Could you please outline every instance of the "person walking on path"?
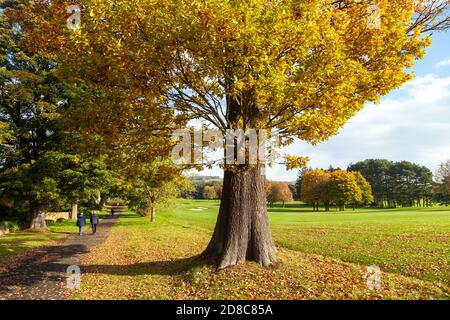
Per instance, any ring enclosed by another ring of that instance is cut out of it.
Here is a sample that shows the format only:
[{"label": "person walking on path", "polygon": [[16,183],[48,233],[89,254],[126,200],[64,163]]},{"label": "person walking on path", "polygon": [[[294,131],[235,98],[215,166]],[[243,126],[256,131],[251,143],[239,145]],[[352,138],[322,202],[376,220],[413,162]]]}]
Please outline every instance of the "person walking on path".
[{"label": "person walking on path", "polygon": [[112,217],[114,217],[115,211],[112,207],[110,211]]},{"label": "person walking on path", "polygon": [[99,217],[95,212],[91,214],[90,221],[93,234],[96,234],[97,226],[99,223]]},{"label": "person walking on path", "polygon": [[83,233],[83,229],[86,224],[86,218],[82,212],[79,217],[77,219],[77,224],[76,224],[79,228],[79,235],[81,236]]}]

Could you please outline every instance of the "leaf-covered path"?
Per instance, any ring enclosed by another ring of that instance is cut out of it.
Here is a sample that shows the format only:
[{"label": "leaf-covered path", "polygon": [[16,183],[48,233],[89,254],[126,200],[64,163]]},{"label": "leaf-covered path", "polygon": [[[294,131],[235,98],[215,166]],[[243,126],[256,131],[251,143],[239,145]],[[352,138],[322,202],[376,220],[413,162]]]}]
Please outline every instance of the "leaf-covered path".
[{"label": "leaf-covered path", "polygon": [[53,300],[60,300],[69,298],[72,293],[67,287],[67,268],[72,265],[79,265],[83,274],[82,259],[90,252],[92,248],[102,243],[106,238],[109,232],[110,228],[117,220],[116,218],[101,220],[95,235],[91,234],[91,230],[87,230],[83,236],[79,236],[76,232],[50,245],[37,248],[15,257],[7,260],[0,265],[0,300],[34,300],[38,299]]}]

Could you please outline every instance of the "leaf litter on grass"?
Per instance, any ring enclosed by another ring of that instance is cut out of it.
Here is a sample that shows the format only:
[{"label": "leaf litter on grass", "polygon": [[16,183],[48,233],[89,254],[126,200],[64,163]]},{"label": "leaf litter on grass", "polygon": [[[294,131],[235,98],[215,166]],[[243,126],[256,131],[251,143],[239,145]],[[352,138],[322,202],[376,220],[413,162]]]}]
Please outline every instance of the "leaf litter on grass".
[{"label": "leaf litter on grass", "polygon": [[278,256],[281,263],[276,269],[264,269],[257,264],[250,262],[217,272],[213,266],[195,258],[207,245],[210,233],[167,224],[151,225],[146,224],[139,224],[127,227],[127,224],[114,226],[107,240],[101,245],[95,248],[84,262],[86,270],[82,277],[82,287],[74,298],[81,299],[273,299],[448,299],[450,295],[448,286],[438,282],[427,281],[392,273],[382,273],[382,290],[371,290],[367,287],[366,266],[344,262],[338,259],[278,247]]}]

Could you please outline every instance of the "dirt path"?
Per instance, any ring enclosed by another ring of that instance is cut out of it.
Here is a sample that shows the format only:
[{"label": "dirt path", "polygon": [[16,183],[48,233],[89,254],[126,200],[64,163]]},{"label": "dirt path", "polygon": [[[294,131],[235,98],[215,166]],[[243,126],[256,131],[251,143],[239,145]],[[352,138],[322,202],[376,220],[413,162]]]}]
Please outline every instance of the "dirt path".
[{"label": "dirt path", "polygon": [[100,244],[105,240],[109,232],[110,227],[118,220],[115,218],[103,219],[97,229],[97,234],[92,235],[90,228],[82,237],[75,233],[50,245],[37,248],[0,265],[0,300],[61,300],[70,298],[72,291],[67,288],[67,267],[74,265],[80,266],[82,274],[83,272],[82,259],[90,252],[91,248]]}]

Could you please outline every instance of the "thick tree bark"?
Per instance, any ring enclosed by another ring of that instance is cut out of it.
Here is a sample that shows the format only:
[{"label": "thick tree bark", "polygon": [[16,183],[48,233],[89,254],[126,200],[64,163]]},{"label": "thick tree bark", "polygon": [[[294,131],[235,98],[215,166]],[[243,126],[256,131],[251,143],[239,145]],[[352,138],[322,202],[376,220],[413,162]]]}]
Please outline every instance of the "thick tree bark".
[{"label": "thick tree bark", "polygon": [[46,210],[41,206],[37,205],[33,205],[31,208],[32,214],[32,218],[30,226],[30,230],[37,231],[48,231],[48,228],[46,224]]},{"label": "thick tree bark", "polygon": [[152,223],[156,221],[156,209],[155,207],[151,207],[150,210],[150,220]]},{"label": "thick tree bark", "polygon": [[276,264],[275,248],[269,226],[266,203],[265,180],[264,167],[249,167],[241,164],[235,171],[225,171],[222,198],[218,218],[213,236],[203,256],[212,260],[217,263],[217,268],[221,269],[242,263],[247,260],[255,261],[266,267]]},{"label": "thick tree bark", "polygon": [[100,204],[101,208],[105,208],[104,207],[108,199],[108,196],[105,194],[101,194],[100,197],[100,201],[99,206]]},{"label": "thick tree bark", "polygon": [[154,207],[145,207],[147,208],[143,208],[139,209],[139,212],[142,217],[149,217],[152,223],[156,221],[156,208]]},{"label": "thick tree bark", "polygon": [[78,213],[78,200],[77,198],[73,198],[71,204],[71,210],[69,218],[70,219],[72,220],[76,218]]}]

